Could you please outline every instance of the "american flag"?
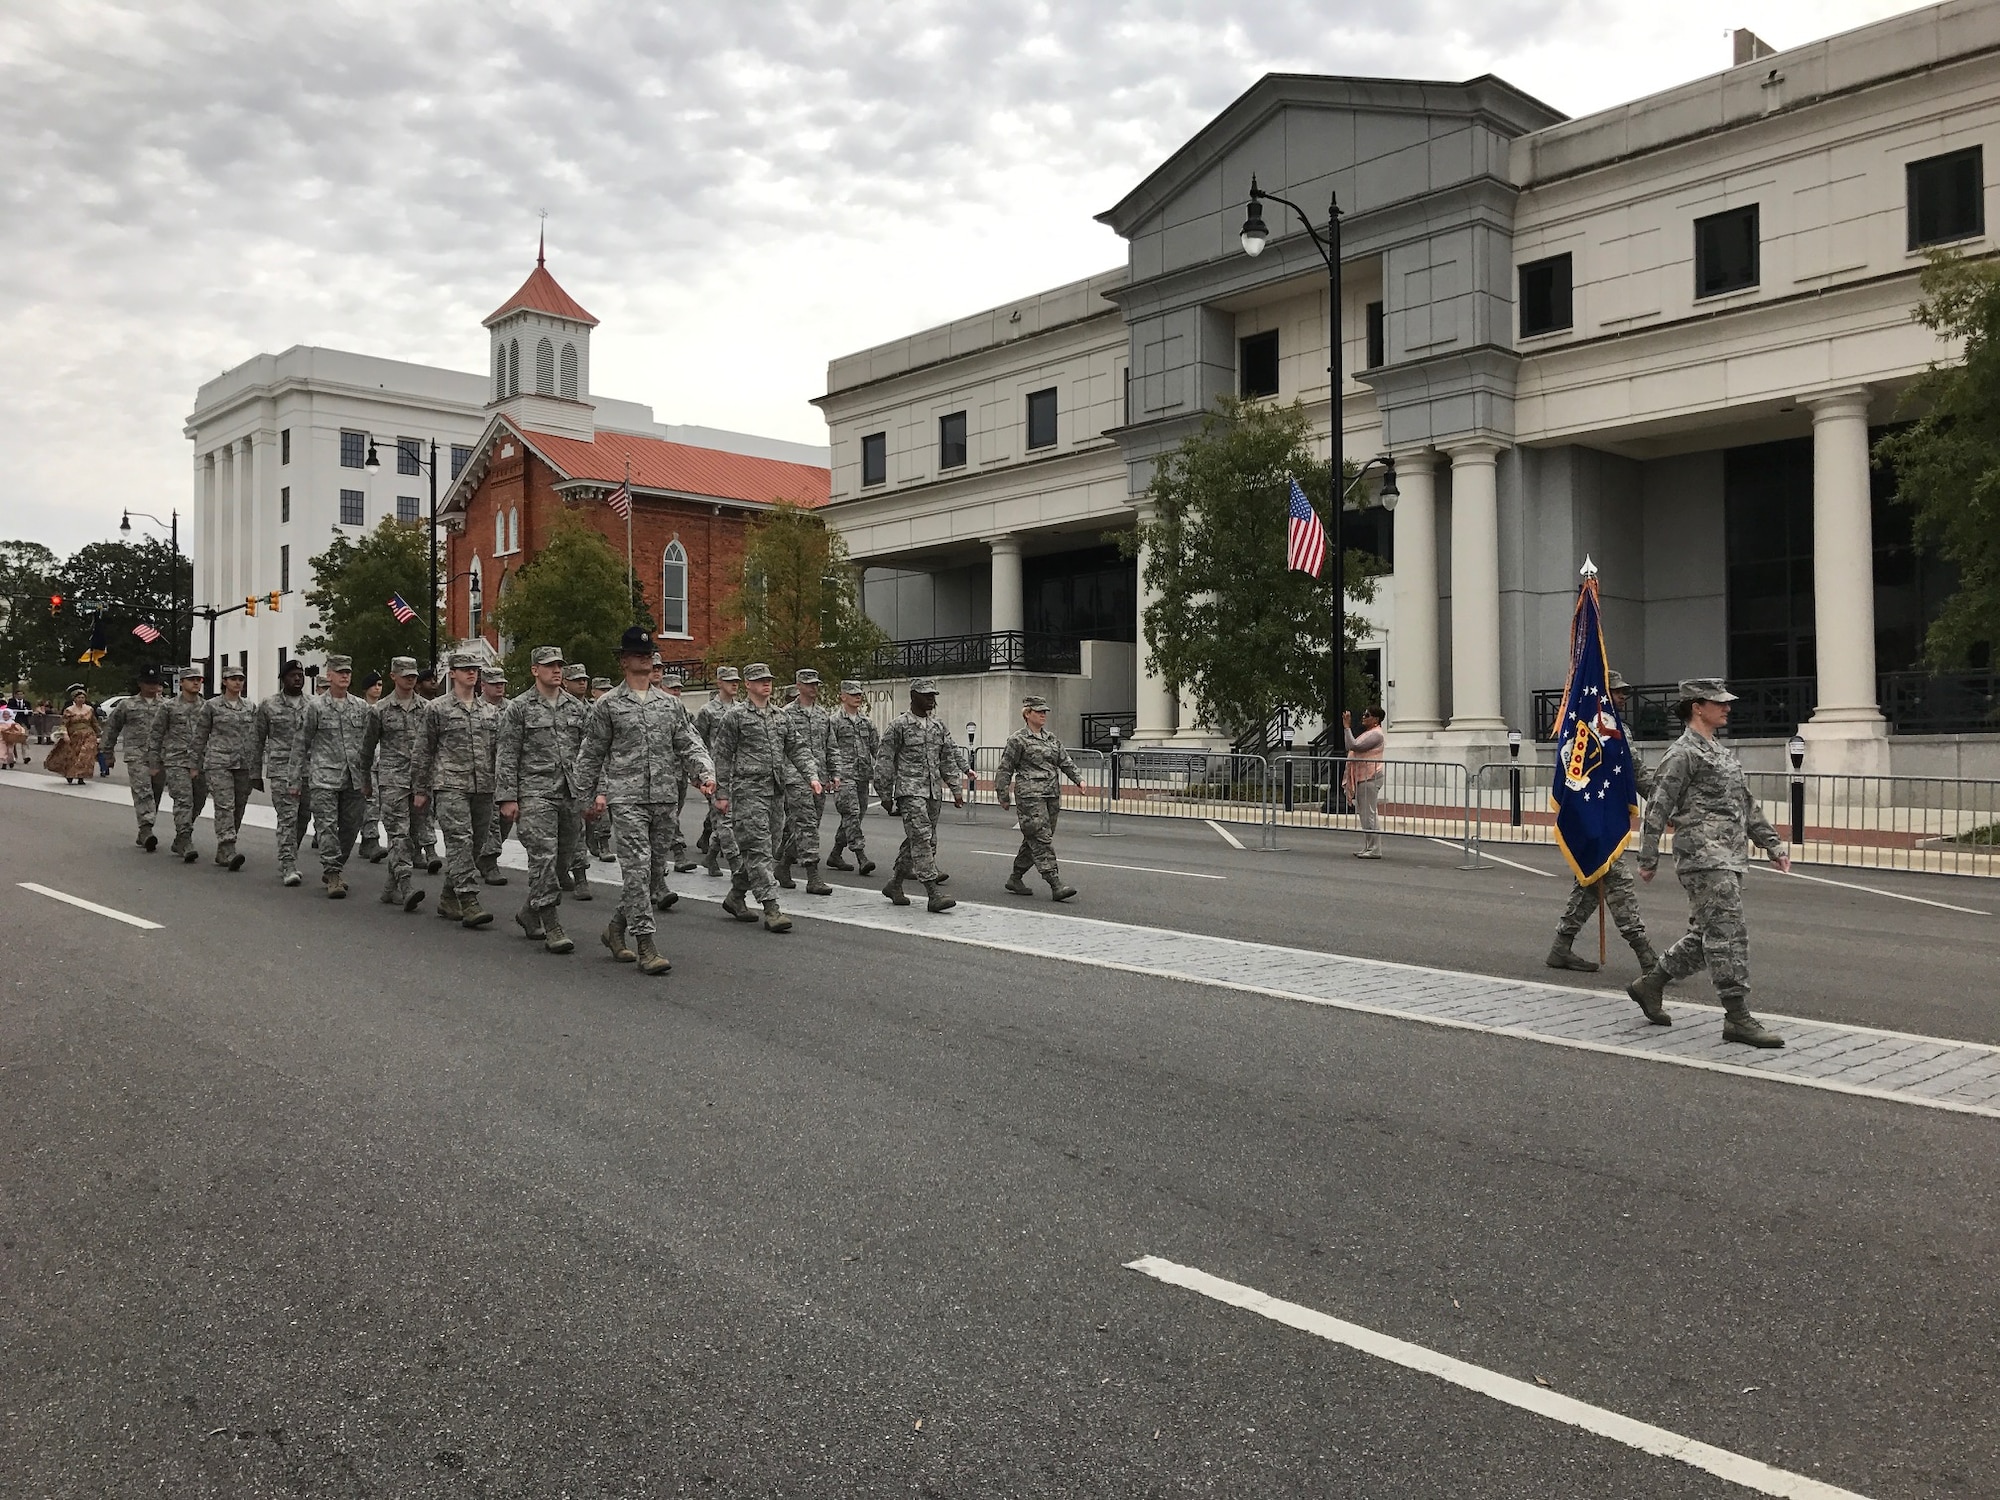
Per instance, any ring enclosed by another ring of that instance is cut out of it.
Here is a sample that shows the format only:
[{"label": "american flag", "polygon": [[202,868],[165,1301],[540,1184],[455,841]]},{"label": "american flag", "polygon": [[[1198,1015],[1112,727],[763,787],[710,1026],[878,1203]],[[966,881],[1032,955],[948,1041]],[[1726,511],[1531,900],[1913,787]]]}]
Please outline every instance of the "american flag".
[{"label": "american flag", "polygon": [[415,621],[417,617],[416,611],[398,594],[392,595],[387,604],[399,624],[407,625]]},{"label": "american flag", "polygon": [[632,510],[632,500],[629,479],[607,497],[607,502],[621,518],[629,518]]},{"label": "american flag", "polygon": [[150,624],[142,622],[134,627],[131,633],[138,637],[144,643],[150,645],[156,643],[161,637],[161,632]]},{"label": "american flag", "polygon": [[1320,575],[1327,551],[1327,537],[1320,521],[1296,479],[1289,480],[1289,506],[1287,558],[1287,569],[1306,572],[1316,578]]}]

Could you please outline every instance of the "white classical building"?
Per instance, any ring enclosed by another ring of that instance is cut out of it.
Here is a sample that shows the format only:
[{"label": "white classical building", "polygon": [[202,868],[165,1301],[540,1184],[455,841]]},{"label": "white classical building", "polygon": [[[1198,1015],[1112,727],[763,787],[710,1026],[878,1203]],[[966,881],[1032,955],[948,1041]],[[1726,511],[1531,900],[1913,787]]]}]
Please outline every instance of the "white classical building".
[{"label": "white classical building", "polygon": [[1941,682],[1914,669],[1950,571],[1911,548],[1908,518],[1868,454],[1915,374],[1952,352],[1911,318],[1928,253],[1992,254],[1983,147],[2000,143],[2000,5],[1950,2],[1756,60],[1575,121],[1491,76],[1462,83],[1267,75],[1101,217],[1129,242],[1124,268],[832,362],[823,406],[834,446],[831,518],[866,569],[868,605],[910,657],[978,666],[976,636],[1022,631],[987,653],[991,666],[1033,667],[1069,714],[1124,709],[1139,742],[1207,736],[1134,650],[1146,574],[1104,548],[1104,534],[1132,525],[1154,467],[1224,394],[1302,402],[1324,438],[1329,417],[1327,269],[1294,217],[1269,203],[1270,247],[1253,259],[1239,243],[1251,180],[1323,215],[1331,193],[1343,211],[1343,431],[1348,456],[1394,455],[1402,494],[1392,513],[1350,513],[1350,536],[1394,565],[1369,622],[1399,753],[1487,759],[1511,727],[1532,731],[1563,680],[1577,569],[1587,554],[1600,566],[1613,665],[1640,684],[1715,673],[1746,684],[1745,737],[1805,734],[1817,769],[1958,772],[1993,763],[1996,741],[1973,730],[1990,705],[1993,680]]}]

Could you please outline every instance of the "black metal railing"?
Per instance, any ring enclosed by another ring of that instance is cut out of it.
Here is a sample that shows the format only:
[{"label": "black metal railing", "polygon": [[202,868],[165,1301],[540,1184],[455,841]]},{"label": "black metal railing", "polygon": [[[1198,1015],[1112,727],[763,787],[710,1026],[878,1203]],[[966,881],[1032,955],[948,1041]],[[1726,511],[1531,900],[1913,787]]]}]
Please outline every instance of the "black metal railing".
[{"label": "black metal railing", "polygon": [[[1878,674],[1878,702],[1893,734],[2000,732],[2000,672],[1927,673],[1903,671]],[[1818,686],[1812,676],[1732,681],[1727,685],[1739,700],[1732,709],[1729,732],[1737,739],[1787,737],[1812,716]],[[1627,717],[1636,738],[1646,740],[1670,739],[1680,734],[1680,724],[1672,712],[1678,684],[1633,685]],[[1534,738],[1541,743],[1551,740],[1563,696],[1562,688],[1544,688],[1533,693]]]},{"label": "black metal railing", "polygon": [[1904,734],[2000,732],[2000,671],[1933,673],[1902,671],[1881,674],[1878,684],[1878,704],[1895,732]]},{"label": "black metal railing", "polygon": [[679,672],[684,688],[706,689],[712,686],[710,667],[703,659],[684,659],[663,662],[663,670],[670,672]]},{"label": "black metal railing", "polygon": [[878,677],[961,674],[1002,671],[1073,675],[1081,671],[1081,639],[1023,631],[1003,631],[980,634],[936,637],[894,642],[876,649],[872,674]]},{"label": "black metal railing", "polygon": [[[1080,731],[1079,748],[1102,750],[1108,750],[1121,743],[1129,743],[1136,730],[1136,711],[1084,714],[1080,716]],[[1111,733],[1114,727],[1119,731],[1115,741]]]}]

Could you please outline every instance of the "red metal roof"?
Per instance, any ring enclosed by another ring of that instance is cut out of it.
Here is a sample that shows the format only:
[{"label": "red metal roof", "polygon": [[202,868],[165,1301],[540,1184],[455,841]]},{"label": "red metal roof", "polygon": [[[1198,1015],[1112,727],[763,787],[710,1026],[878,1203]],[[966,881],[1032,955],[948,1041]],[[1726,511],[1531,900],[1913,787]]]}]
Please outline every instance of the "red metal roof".
[{"label": "red metal roof", "polygon": [[538,250],[537,264],[534,270],[514,294],[483,321],[483,326],[491,326],[505,315],[517,310],[538,311],[596,327],[598,321],[570,296],[547,271],[543,254]]},{"label": "red metal roof", "polygon": [[638,489],[664,490],[719,499],[768,503],[784,500],[812,508],[827,504],[830,497],[830,471],[824,467],[748,456],[715,449],[681,444],[636,434],[600,430],[592,441],[525,430],[523,436],[539,454],[568,479],[619,483],[625,478],[628,458],[632,483]]}]

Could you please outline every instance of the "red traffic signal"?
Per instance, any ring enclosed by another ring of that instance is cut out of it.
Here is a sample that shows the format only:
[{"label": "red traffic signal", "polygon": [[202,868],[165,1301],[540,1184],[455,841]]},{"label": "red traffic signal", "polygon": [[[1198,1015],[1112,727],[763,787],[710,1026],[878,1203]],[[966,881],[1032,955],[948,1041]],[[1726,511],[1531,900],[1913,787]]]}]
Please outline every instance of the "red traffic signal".
[{"label": "red traffic signal", "polygon": [[64,602],[64,596],[58,592],[50,596],[49,603],[51,614],[59,613]]}]

